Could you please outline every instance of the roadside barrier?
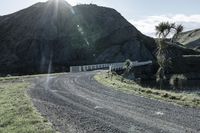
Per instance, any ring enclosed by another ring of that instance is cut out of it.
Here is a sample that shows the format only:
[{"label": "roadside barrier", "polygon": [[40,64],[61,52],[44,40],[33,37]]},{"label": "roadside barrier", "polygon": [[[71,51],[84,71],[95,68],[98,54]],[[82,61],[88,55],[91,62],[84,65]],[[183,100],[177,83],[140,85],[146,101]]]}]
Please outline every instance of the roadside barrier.
[{"label": "roadside barrier", "polygon": [[[103,69],[116,70],[120,70],[124,69],[124,63],[109,63],[107,64],[99,64],[91,65],[75,66],[71,66],[70,68],[70,72],[81,72],[88,71],[99,70]],[[132,65],[136,67],[138,66],[142,66],[152,64],[152,61],[147,61],[141,62],[136,61],[132,62],[134,64]]]}]

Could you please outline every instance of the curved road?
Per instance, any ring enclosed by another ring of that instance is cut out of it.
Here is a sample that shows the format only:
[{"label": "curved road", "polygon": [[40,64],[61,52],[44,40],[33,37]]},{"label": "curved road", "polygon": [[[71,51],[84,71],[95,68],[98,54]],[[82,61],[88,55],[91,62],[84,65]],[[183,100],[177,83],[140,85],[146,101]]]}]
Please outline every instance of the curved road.
[{"label": "curved road", "polygon": [[29,94],[30,94],[37,109],[54,125],[55,129],[63,133],[133,133],[196,133],[200,132],[200,110],[196,109],[176,106],[168,103],[133,95],[126,94],[104,86],[96,82],[93,77],[97,72],[70,73],[62,75],[35,79],[34,84],[30,90]]}]

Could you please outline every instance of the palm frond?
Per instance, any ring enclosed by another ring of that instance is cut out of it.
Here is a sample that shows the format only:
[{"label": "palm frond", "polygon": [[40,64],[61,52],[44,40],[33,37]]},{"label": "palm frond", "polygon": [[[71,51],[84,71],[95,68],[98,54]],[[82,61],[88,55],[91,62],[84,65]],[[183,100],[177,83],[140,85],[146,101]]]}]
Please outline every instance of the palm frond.
[{"label": "palm frond", "polygon": [[177,25],[176,30],[177,35],[178,34],[182,32],[184,28],[183,25]]}]

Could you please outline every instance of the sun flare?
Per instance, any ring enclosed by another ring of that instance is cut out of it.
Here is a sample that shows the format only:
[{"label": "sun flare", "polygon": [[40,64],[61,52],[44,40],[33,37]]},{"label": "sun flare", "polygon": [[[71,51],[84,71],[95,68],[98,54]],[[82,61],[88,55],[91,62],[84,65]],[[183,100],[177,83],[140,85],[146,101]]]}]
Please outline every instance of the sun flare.
[{"label": "sun flare", "polygon": [[[71,5],[73,5],[71,6],[77,5],[78,1],[77,3],[77,0],[63,0],[67,2]],[[61,0],[50,0],[52,1],[59,2]],[[42,2],[48,1],[46,0],[39,0]]]}]

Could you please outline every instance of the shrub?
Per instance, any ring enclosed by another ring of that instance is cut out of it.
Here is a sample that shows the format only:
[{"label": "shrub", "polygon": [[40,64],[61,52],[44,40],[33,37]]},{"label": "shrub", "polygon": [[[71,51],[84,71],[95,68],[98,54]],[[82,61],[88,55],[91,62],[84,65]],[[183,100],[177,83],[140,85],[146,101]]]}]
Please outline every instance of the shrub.
[{"label": "shrub", "polygon": [[165,93],[161,94],[161,98],[162,97],[166,98],[170,96],[169,95],[168,93]]},{"label": "shrub", "polygon": [[125,70],[124,74],[126,75],[127,74],[131,73],[132,70],[133,72],[133,62],[129,59],[128,59],[124,62],[124,66],[123,67]]},{"label": "shrub", "polygon": [[182,74],[177,74],[179,75],[173,75],[170,79],[170,85],[171,85],[176,88],[182,89],[183,87],[183,86],[187,80],[187,77],[186,76]]}]

